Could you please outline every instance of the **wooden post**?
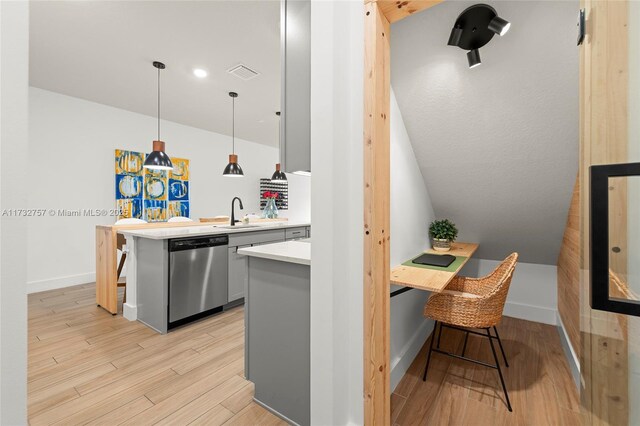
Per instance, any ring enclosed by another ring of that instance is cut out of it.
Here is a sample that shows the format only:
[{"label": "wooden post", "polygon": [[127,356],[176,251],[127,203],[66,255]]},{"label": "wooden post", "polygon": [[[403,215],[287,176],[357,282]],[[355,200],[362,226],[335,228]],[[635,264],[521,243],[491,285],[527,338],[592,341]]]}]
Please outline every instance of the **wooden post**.
[{"label": "wooden post", "polygon": [[363,309],[364,323],[364,372],[364,425],[390,424],[390,286],[390,116],[390,24],[440,3],[443,0],[365,0],[364,115],[364,301]]},{"label": "wooden post", "polygon": [[364,124],[364,310],[364,419],[366,425],[382,424],[387,426],[390,422],[390,345],[389,341],[390,313],[389,281],[390,277],[390,234],[390,127],[389,123],[390,103],[390,51],[389,36],[390,24],[377,3],[372,2],[365,5]]}]

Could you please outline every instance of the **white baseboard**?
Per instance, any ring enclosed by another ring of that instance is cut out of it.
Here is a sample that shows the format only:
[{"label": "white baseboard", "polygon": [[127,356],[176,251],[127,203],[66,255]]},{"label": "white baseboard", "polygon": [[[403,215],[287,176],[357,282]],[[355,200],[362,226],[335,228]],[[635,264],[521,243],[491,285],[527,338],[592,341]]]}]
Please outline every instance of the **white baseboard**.
[{"label": "white baseboard", "polygon": [[27,282],[27,292],[28,294],[50,290],[73,286],[88,283],[95,282],[95,273],[89,273],[58,277],[50,279]]},{"label": "white baseboard", "polygon": [[558,312],[557,317],[557,326],[560,337],[561,343],[571,370],[572,375],[578,391],[580,390],[580,362],[578,357],[575,352],[560,316]]},{"label": "white baseboard", "polygon": [[552,325],[556,325],[557,323],[556,319],[557,315],[557,311],[555,309],[507,301],[504,310],[504,315],[507,316],[532,321]]},{"label": "white baseboard", "polygon": [[391,393],[393,391],[407,371],[413,361],[416,357],[427,338],[433,329],[434,321],[425,319],[421,326],[417,330],[409,341],[402,349],[399,355],[395,360],[391,360],[391,372],[390,377]]},{"label": "white baseboard", "polygon": [[137,306],[134,306],[124,302],[123,307],[123,317],[129,320],[129,321],[133,321],[137,320]]}]

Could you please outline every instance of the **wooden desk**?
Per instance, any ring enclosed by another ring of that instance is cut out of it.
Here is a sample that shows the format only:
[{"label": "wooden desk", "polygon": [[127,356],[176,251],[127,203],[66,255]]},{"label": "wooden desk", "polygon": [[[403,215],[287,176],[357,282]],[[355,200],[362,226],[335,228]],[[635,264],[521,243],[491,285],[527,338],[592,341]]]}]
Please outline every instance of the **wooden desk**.
[{"label": "wooden desk", "polygon": [[452,246],[451,250],[447,252],[439,252],[432,249],[425,251],[425,253],[442,254],[467,257],[454,272],[400,265],[395,267],[391,271],[390,284],[403,286],[435,292],[441,292],[458,273],[478,248],[478,244],[472,243],[464,243],[454,242]]}]

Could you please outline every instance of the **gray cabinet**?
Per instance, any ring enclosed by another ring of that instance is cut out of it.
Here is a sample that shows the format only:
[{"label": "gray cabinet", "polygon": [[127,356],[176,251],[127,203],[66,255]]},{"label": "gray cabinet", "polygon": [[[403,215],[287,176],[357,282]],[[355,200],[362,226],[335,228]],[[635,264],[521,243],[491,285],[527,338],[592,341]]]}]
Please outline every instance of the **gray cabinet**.
[{"label": "gray cabinet", "polygon": [[244,298],[246,285],[248,281],[248,258],[237,253],[238,249],[245,247],[249,247],[252,245],[246,245],[242,246],[230,247],[228,251],[228,303]]},{"label": "gray cabinet", "polygon": [[288,240],[293,240],[307,238],[308,230],[307,232],[308,227],[301,227],[297,228],[290,228],[285,230],[285,239]]},{"label": "gray cabinet", "polygon": [[310,94],[311,59],[310,54],[311,0],[287,0],[282,2],[282,14],[283,18],[281,36],[282,66],[283,70],[282,75],[281,123],[282,135],[281,142],[282,146],[281,159],[284,171],[288,173],[311,170],[310,131]]},{"label": "gray cabinet", "polygon": [[247,379],[255,384],[254,399],[288,419],[290,423],[305,426],[310,424],[310,266],[248,256],[249,262],[248,304],[245,310],[245,372]]},{"label": "gray cabinet", "polygon": [[[258,245],[285,241],[286,232],[290,229],[280,229],[278,230],[260,231],[229,235],[228,262],[228,304],[232,307],[243,302],[241,301],[245,296],[245,291],[249,273],[248,268],[248,260],[246,256],[239,255],[237,252],[240,248]],[[301,228],[292,228],[296,230]]]}]

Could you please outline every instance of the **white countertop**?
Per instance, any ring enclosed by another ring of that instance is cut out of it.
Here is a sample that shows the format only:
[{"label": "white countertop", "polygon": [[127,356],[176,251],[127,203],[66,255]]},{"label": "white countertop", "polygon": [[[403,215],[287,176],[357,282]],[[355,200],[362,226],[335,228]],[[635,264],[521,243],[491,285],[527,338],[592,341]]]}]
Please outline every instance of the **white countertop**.
[{"label": "white countertop", "polygon": [[311,239],[303,239],[256,246],[239,249],[238,254],[255,257],[304,265],[311,265]]},{"label": "white countertop", "polygon": [[306,226],[311,226],[311,223],[280,222],[273,223],[268,222],[266,223],[253,223],[249,225],[244,225],[238,224],[232,229],[228,228],[228,225],[192,226],[169,228],[138,229],[126,230],[118,230],[118,232],[126,236],[132,236],[159,240],[195,236],[219,235],[224,234],[231,234],[247,232],[257,232],[267,230],[281,229]]}]

